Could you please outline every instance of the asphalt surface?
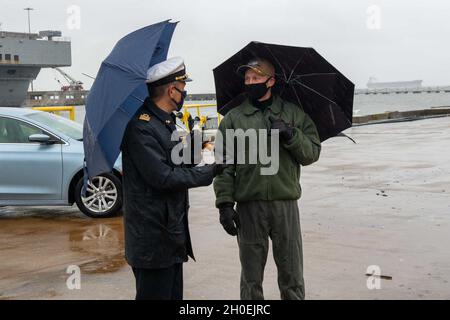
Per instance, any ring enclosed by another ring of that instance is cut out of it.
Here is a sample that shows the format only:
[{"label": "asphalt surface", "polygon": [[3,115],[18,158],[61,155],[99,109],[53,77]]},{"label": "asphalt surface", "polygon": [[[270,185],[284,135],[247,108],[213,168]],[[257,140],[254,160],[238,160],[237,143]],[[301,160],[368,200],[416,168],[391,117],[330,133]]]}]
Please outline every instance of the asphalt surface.
[{"label": "asphalt surface", "polygon": [[[356,145],[344,136],[324,142],[321,158],[316,164],[302,168],[303,197],[299,200],[303,240],[306,290],[307,299],[450,299],[450,178],[450,117],[411,122],[365,126],[350,129],[344,132],[357,141]],[[134,299],[134,279],[130,268],[124,260],[123,226],[121,217],[95,220],[83,216],[76,208],[50,207],[0,207],[0,299]],[[240,268],[236,240],[225,233],[219,224],[212,186],[191,191],[190,222],[196,261],[185,264],[185,299],[238,299]],[[270,252],[264,282],[266,299],[279,299],[276,269]],[[78,266],[81,272],[80,289],[69,289],[66,281],[73,279],[67,271],[69,266]],[[383,277],[369,278],[366,274],[378,269]]]}]

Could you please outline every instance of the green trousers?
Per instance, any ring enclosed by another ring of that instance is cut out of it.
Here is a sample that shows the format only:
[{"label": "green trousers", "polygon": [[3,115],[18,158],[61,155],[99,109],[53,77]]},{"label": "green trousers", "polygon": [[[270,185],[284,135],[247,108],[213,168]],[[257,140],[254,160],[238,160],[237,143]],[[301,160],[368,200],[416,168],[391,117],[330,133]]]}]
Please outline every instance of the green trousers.
[{"label": "green trousers", "polygon": [[282,300],[303,300],[305,295],[303,275],[303,267],[302,244],[298,205],[296,200],[284,200],[282,201],[254,201],[238,203],[236,208],[240,222],[240,227],[238,231],[238,241],[241,266],[241,278],[240,291],[242,300],[260,300],[264,299],[262,283],[264,275],[264,270],[268,255],[269,237],[272,241],[274,259],[278,270],[278,283]]}]

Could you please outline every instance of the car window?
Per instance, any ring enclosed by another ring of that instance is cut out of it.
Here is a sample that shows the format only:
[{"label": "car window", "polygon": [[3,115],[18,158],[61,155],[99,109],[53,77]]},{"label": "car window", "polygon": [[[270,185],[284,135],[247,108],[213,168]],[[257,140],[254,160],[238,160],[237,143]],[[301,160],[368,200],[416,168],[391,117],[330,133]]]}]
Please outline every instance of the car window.
[{"label": "car window", "polygon": [[0,143],[29,143],[28,136],[35,134],[47,134],[38,128],[21,121],[15,119],[7,118],[0,117]]},{"label": "car window", "polygon": [[83,135],[83,126],[80,124],[60,116],[44,112],[37,112],[29,114],[25,116],[30,119],[34,122],[39,123],[56,131],[63,134],[68,136],[73,139],[82,141]]}]

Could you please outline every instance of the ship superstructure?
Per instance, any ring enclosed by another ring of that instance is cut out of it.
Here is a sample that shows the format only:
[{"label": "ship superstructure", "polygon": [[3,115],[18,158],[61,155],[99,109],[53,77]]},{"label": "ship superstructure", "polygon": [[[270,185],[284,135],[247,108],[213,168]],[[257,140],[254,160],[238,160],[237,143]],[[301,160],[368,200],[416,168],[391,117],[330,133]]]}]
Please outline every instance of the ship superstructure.
[{"label": "ship superstructure", "polygon": [[38,33],[24,33],[0,31],[0,107],[16,107],[23,106],[27,97],[27,92],[31,82],[37,77],[42,68],[49,68],[71,66],[71,45],[70,41],[60,39],[61,35],[61,31],[41,31]]}]

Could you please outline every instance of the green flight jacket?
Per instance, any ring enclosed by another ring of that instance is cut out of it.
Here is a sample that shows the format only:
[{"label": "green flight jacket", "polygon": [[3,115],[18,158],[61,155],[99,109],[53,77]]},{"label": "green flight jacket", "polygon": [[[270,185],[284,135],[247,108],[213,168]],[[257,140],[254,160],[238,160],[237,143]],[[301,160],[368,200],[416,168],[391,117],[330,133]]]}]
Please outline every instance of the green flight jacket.
[{"label": "green flight jacket", "polygon": [[[258,200],[268,201],[273,200],[295,200],[301,197],[300,175],[301,167],[311,164],[319,159],[321,148],[320,138],[316,127],[314,123],[301,107],[283,100],[274,95],[272,105],[267,107],[263,112],[252,105],[248,99],[240,105],[228,112],[219,125],[219,129],[223,137],[223,150],[226,150],[226,129],[242,129],[244,132],[249,129],[263,129],[270,130],[270,116],[281,119],[294,128],[294,135],[288,144],[280,140],[279,147],[279,168],[277,173],[273,175],[261,175],[261,167],[270,167],[270,164],[261,164],[259,155],[256,164],[248,164],[249,143],[245,143],[245,164],[236,164],[237,152],[235,151],[234,164],[227,167],[222,174],[216,177],[214,181],[214,188],[216,196],[216,208],[222,204]],[[267,148],[270,157],[270,136],[267,136]],[[260,143],[258,134],[258,147]]]}]

